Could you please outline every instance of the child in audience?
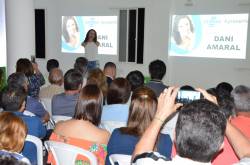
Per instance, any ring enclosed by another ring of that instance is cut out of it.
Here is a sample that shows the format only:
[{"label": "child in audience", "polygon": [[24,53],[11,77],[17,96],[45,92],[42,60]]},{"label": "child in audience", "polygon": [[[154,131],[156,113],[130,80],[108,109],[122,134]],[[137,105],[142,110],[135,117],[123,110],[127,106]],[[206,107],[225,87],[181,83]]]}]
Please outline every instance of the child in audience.
[{"label": "child in audience", "polygon": [[[129,115],[127,125],[127,127],[118,128],[114,130],[109,141],[108,146],[108,154],[106,158],[106,165],[110,165],[109,156],[113,154],[119,154],[132,155],[134,149],[136,144],[139,140],[142,135],[150,124],[154,118],[157,106],[157,98],[154,92],[150,88],[144,87],[138,87],[133,93],[129,110]],[[158,139],[155,145],[154,150],[159,152],[168,158],[172,158],[171,157],[172,142],[169,135],[165,134],[159,134]]]},{"label": "child in audience", "polygon": [[30,164],[29,160],[19,153],[22,151],[27,133],[27,128],[23,120],[17,116],[13,113],[9,112],[3,112],[1,113],[0,114],[0,130],[1,134],[0,139],[0,154],[1,156],[12,157],[16,159],[16,160],[20,160],[28,164]]},{"label": "child in audience", "polygon": [[[67,121],[61,122],[56,125],[55,129],[50,138],[50,140],[65,142],[66,143],[77,146],[94,153],[98,160],[98,165],[104,165],[107,152],[107,145],[110,134],[106,131],[99,128],[98,127],[100,123],[101,119],[102,110],[103,96],[101,90],[95,85],[87,85],[82,89],[75,109],[75,113],[72,119]],[[77,157],[77,163],[81,162],[82,164],[86,163],[86,164],[90,163],[83,157]],[[54,160],[50,154],[48,161],[54,165],[55,165]]]}]

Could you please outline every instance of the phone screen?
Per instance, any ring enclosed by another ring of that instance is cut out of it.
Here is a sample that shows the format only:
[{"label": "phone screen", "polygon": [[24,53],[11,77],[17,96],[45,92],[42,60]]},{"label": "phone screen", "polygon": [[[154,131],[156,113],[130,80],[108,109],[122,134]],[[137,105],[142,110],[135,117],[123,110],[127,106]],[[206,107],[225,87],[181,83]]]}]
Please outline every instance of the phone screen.
[{"label": "phone screen", "polygon": [[201,93],[197,91],[190,91],[184,90],[180,90],[178,93],[176,100],[177,102],[185,104],[192,102],[193,100],[197,100],[200,99],[201,95]]}]

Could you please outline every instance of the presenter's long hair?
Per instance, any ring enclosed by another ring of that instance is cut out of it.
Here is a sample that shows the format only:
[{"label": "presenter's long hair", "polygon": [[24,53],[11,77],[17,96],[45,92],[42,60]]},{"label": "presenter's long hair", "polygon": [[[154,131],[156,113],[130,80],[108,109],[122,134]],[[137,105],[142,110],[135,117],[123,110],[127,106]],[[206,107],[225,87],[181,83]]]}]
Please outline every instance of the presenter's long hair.
[{"label": "presenter's long hair", "polygon": [[79,31],[78,26],[76,20],[74,16],[64,16],[63,18],[62,33],[63,36],[66,42],[69,42],[70,38],[69,34],[67,30],[67,24],[68,20],[73,20],[75,24],[77,33]]},{"label": "presenter's long hair", "polygon": [[89,39],[90,32],[92,32],[92,30],[95,34],[95,36],[93,40],[96,44],[97,42],[97,33],[94,29],[90,29],[87,33],[85,39],[83,43],[87,43]]},{"label": "presenter's long hair", "polygon": [[173,32],[173,37],[177,45],[180,45],[182,43],[182,39],[180,35],[180,33],[178,29],[178,26],[181,19],[187,19],[189,22],[190,26],[190,30],[193,34],[194,32],[194,27],[192,22],[189,16],[185,15],[177,15],[177,17],[176,15],[174,19]]}]

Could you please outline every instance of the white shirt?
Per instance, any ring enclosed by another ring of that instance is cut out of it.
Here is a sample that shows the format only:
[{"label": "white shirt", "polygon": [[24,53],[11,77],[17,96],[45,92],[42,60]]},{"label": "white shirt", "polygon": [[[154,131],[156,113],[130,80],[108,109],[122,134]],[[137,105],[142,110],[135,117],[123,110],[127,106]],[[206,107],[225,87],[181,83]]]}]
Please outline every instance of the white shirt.
[{"label": "white shirt", "polygon": [[98,52],[98,47],[95,42],[87,42],[87,44],[85,46],[85,54],[86,58],[90,61],[96,61]]}]

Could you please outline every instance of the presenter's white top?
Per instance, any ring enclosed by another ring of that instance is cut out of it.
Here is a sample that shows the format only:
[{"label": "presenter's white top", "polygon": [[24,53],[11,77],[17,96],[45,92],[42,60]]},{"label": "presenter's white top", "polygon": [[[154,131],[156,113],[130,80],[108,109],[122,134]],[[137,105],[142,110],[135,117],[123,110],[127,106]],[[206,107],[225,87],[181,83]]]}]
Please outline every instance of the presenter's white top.
[{"label": "presenter's white top", "polygon": [[85,46],[85,54],[86,58],[90,61],[95,61],[97,60],[98,48],[97,44],[94,42],[87,42],[87,44]]}]

